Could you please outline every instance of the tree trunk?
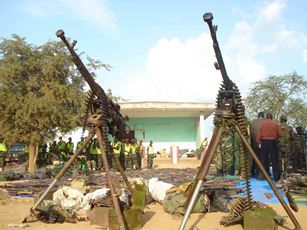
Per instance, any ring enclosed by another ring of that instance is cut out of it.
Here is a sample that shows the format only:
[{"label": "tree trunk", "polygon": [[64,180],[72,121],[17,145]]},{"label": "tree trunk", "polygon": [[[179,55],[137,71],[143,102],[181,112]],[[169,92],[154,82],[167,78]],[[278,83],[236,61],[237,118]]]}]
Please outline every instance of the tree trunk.
[{"label": "tree trunk", "polygon": [[34,163],[34,167],[36,170],[36,164],[39,152],[38,150],[39,146],[37,144],[35,147]]},{"label": "tree trunk", "polygon": [[33,173],[35,169],[35,159],[36,149],[36,145],[34,144],[30,144],[29,147],[29,160],[28,171],[29,173]]}]

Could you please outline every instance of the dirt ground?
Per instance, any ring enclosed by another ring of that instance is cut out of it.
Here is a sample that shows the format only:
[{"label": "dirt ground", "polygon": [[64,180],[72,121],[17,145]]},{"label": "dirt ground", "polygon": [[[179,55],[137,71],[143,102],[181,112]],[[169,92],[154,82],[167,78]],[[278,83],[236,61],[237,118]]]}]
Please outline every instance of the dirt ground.
[{"label": "dirt ground", "polygon": [[[21,229],[18,227],[9,227],[10,224],[20,224],[25,217],[29,215],[29,210],[33,203],[33,198],[14,198],[16,197],[4,200],[0,200],[0,230],[5,229]],[[165,230],[178,229],[183,218],[175,217],[163,211],[162,205],[156,203],[148,205],[145,209],[145,212],[142,217],[142,229],[147,230]],[[185,229],[197,230],[195,229],[204,230],[218,230],[222,229],[235,230],[243,229],[241,225],[236,225],[228,227],[221,226],[219,222],[221,218],[226,213],[214,212],[216,213],[192,214],[189,219]],[[40,229],[53,230],[63,230],[72,229],[76,230],[87,229],[102,229],[101,227],[92,225],[88,222],[79,222],[75,224],[66,223],[62,224],[45,224],[41,222],[37,222],[33,223],[29,223],[25,229],[42,230]],[[156,167],[174,167],[178,168],[189,167],[198,167],[201,161],[194,159],[187,159],[183,160],[176,165],[169,164],[169,160],[159,160],[157,158],[155,163]],[[302,229],[307,229],[307,222],[306,218],[307,214],[307,205],[299,205],[299,211],[294,214],[302,227]],[[273,209],[281,216],[287,216],[286,213],[281,205],[272,205]],[[289,217],[287,219],[287,223],[282,227],[278,227],[279,230],[286,229],[295,229]]]}]

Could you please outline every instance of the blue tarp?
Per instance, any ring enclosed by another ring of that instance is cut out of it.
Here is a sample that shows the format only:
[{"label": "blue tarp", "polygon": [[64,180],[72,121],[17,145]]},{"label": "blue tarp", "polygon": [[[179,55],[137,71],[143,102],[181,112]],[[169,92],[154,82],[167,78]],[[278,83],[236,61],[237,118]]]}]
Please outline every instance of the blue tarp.
[{"label": "blue tarp", "polygon": [[[269,184],[266,180],[261,180],[253,179],[254,178],[250,179],[251,185],[252,194],[253,200],[262,202],[268,204],[278,204],[280,203],[276,196],[275,195]],[[283,197],[287,204],[288,202],[288,201],[284,193],[283,187],[282,189],[278,189],[279,192]],[[265,196],[265,193],[271,194],[273,196],[270,199]],[[238,187],[242,187],[244,185],[242,180],[238,185]],[[307,202],[303,202],[299,203],[296,204],[303,204],[307,205]]]}]

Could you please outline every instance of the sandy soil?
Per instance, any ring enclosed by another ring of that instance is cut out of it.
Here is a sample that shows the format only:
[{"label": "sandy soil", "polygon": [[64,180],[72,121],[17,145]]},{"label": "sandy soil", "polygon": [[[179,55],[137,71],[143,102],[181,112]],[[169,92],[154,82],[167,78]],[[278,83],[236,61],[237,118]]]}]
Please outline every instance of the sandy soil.
[{"label": "sandy soil", "polygon": [[[20,224],[24,218],[29,214],[29,210],[33,203],[33,198],[10,198],[12,199],[0,202],[0,229],[15,229],[7,226],[10,224]],[[145,210],[145,213],[142,217],[143,226],[142,229],[147,230],[151,230],[178,229],[181,222],[181,218],[173,216],[163,211],[163,207],[157,203],[148,205]],[[221,226],[219,223],[220,218],[226,214],[217,212],[218,213],[192,214],[185,229],[216,230],[224,229],[235,230],[243,229],[241,225],[236,225],[228,227]],[[100,226],[92,225],[88,222],[79,222],[75,224],[66,223],[62,224],[45,224],[41,222],[36,222],[34,223],[29,223],[29,227],[25,229],[42,230],[40,229],[53,230],[63,230],[72,229],[76,230],[87,229],[102,229]],[[303,228],[301,229],[307,229],[307,223],[306,218],[307,210],[307,206],[299,206],[299,212],[294,214]],[[287,216],[281,205],[272,205],[273,209],[280,215]],[[279,227],[280,230],[293,229],[294,227],[289,217],[284,227]]]},{"label": "sandy soil", "polygon": [[[12,198],[5,200],[0,200],[0,230],[5,229],[15,229],[12,227],[8,227],[9,224],[20,224],[25,217],[29,215],[29,210],[33,203],[33,198]],[[151,204],[146,207],[145,212],[142,217],[142,222],[143,226],[142,229],[147,230],[165,230],[178,229],[182,219],[181,217],[175,217],[163,211],[163,206],[157,203],[155,204]],[[236,225],[225,228],[219,224],[219,220],[226,214],[217,212],[218,213],[192,214],[190,217],[186,229],[197,230],[195,229],[206,230],[217,230],[221,229],[236,230],[243,229],[241,225]],[[63,230],[72,229],[76,230],[83,229],[102,229],[101,227],[92,225],[88,222],[79,222],[75,224],[66,223],[62,224],[45,224],[41,222],[36,222],[34,223],[29,223],[29,227],[25,229],[42,230],[40,229],[53,230]],[[302,227],[302,229],[307,229],[307,205],[299,205],[299,212],[294,213]],[[180,168],[185,167],[198,167],[201,161],[187,159],[187,161],[183,161],[174,167]],[[281,216],[286,216],[286,213],[281,205],[272,205],[273,209]],[[289,217],[285,226],[277,228],[280,229],[295,229]],[[168,161],[164,164],[159,161],[156,161],[156,167],[167,167]]]}]

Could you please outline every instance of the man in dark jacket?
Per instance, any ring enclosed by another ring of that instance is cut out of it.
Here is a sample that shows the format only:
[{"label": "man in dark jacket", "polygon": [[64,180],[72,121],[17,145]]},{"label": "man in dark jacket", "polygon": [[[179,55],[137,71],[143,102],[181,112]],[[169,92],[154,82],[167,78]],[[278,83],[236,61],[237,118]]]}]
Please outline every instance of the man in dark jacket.
[{"label": "man in dark jacket", "polygon": [[[251,144],[254,151],[259,159],[261,159],[260,155],[260,151],[259,144],[257,144],[256,140],[256,136],[260,126],[261,121],[264,119],[264,112],[259,112],[258,114],[258,118],[252,121],[252,123],[250,127],[250,132]],[[251,174],[251,176],[257,178],[259,177],[259,169],[255,162],[254,158],[252,161]]]}]

